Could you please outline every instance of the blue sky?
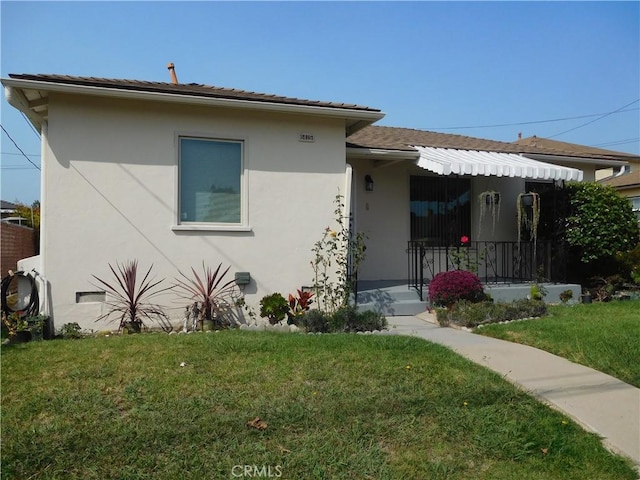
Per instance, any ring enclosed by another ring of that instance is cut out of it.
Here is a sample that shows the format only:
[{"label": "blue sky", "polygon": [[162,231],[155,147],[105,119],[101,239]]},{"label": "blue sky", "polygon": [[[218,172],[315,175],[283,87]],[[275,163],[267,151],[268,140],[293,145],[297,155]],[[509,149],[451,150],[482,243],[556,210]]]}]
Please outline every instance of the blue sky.
[{"label": "blue sky", "polygon": [[[424,129],[506,141],[516,140],[519,133],[640,154],[640,2],[21,2],[1,1],[1,74],[4,79],[11,73],[48,73],[169,82],[167,62],[174,62],[180,83],[193,82],[310,99],[355,103],[382,109],[387,116],[377,124]],[[2,131],[2,199],[29,203],[39,198],[39,171],[22,156],[6,134]],[[40,165],[39,138],[20,113],[9,106],[2,95],[1,125],[36,165]]]}]

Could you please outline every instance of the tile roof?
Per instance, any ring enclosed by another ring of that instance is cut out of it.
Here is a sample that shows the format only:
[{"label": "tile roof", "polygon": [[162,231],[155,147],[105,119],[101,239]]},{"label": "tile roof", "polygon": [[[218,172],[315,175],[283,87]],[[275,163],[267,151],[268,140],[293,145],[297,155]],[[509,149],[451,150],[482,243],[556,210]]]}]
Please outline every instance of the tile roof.
[{"label": "tile roof", "polygon": [[533,149],[543,153],[548,150],[569,156],[583,156],[606,159],[607,158],[618,159],[621,157],[629,157],[628,160],[637,162],[640,161],[640,156],[627,153],[614,151],[576,144],[532,136],[527,138],[519,139],[513,142],[525,149]]},{"label": "tile roof", "polygon": [[347,137],[347,147],[353,147],[413,151],[412,145],[417,146],[474,150],[514,153],[518,153],[518,147],[510,143],[483,139],[453,134],[448,134],[405,128],[378,126],[369,126]]},{"label": "tile roof", "polygon": [[17,209],[19,205],[15,204],[15,203],[3,200],[0,200],[0,209],[5,210],[15,210]]},{"label": "tile roof", "polygon": [[25,80],[61,84],[150,92],[237,100],[294,105],[343,109],[372,112],[380,112],[380,110],[364,106],[346,103],[309,100],[263,93],[192,83],[187,84],[177,83],[179,84],[135,80],[72,76],[52,74],[9,74],[10,79]]},{"label": "tile roof", "polygon": [[633,188],[640,187],[640,170],[634,171],[621,175],[608,177],[599,181],[599,183],[611,186],[618,189]]},{"label": "tile roof", "polygon": [[347,137],[347,147],[409,151],[414,151],[412,145],[417,146],[512,153],[533,154],[585,158],[603,160],[620,160],[634,162],[640,162],[640,156],[621,152],[612,151],[533,137],[515,142],[504,142],[459,135],[404,128],[379,126],[369,126]]}]

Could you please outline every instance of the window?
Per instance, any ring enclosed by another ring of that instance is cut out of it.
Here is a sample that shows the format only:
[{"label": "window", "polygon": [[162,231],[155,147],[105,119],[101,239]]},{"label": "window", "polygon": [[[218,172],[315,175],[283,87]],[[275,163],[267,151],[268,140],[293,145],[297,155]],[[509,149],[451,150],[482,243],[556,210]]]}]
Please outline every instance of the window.
[{"label": "window", "polygon": [[201,224],[225,226],[241,226],[247,222],[244,214],[243,155],[243,141],[217,140],[189,137],[179,137],[179,223],[183,225],[187,224]]},{"label": "window", "polygon": [[458,244],[462,236],[470,237],[471,229],[471,180],[452,177],[441,177],[411,176],[410,184],[411,239],[428,241],[431,245],[444,246]]},{"label": "window", "polygon": [[640,222],[640,197],[629,197],[630,203],[631,201],[633,211],[635,212],[639,222]]}]

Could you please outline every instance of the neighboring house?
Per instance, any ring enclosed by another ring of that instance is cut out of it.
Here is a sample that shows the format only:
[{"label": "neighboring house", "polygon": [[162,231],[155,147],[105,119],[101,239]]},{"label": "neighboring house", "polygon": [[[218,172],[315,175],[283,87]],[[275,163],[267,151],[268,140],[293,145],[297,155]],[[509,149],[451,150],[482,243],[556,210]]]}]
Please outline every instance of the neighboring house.
[{"label": "neighboring house", "polygon": [[14,203],[3,200],[0,200],[0,217],[3,219],[15,216],[16,211],[18,207],[18,205]]},{"label": "neighboring house", "polygon": [[[524,139],[520,138],[515,143],[520,145],[526,148],[531,147],[538,149],[551,149],[559,153],[564,151],[569,159],[577,155],[589,155],[598,161],[599,168],[595,171],[595,180],[599,181],[605,178],[620,174],[626,172],[640,169],[640,157],[638,156],[594,147],[590,147],[532,136]],[[622,166],[618,165],[615,161],[623,159],[628,163]],[[606,160],[608,159],[613,160],[614,164],[607,166]]]},{"label": "neighboring house", "polygon": [[[628,155],[598,156],[586,148],[574,152],[398,128],[371,126],[385,115],[378,109],[343,103],[321,102],[198,85],[47,75],[12,75],[2,80],[9,103],[23,112],[43,134],[41,255],[31,263],[50,281],[53,312],[56,324],[77,322],[84,328],[101,328],[93,323],[104,307],[91,276],[109,277],[108,263],[136,258],[143,267],[153,264],[157,277],[171,279],[202,264],[231,266],[230,273],[250,272],[251,282],[244,290],[248,305],[257,305],[262,296],[275,292],[285,294],[312,283],[312,249],[326,228],[334,225],[335,195],[344,195],[354,229],[367,235],[367,256],[357,276],[361,284],[375,280],[407,284],[407,277],[418,278],[411,259],[419,252],[421,273],[428,276],[451,267],[448,247],[468,235],[475,252],[485,252],[480,273],[490,281],[531,280],[539,263],[536,242],[517,241],[515,198],[525,190],[556,191],[564,180],[594,179],[596,169],[625,166]],[[500,216],[495,225],[485,218],[480,230],[477,195],[490,189],[501,192]],[[525,243],[535,245],[525,268],[520,262]],[[168,297],[176,319],[182,315],[182,306]]]},{"label": "neighboring house", "polygon": [[608,177],[600,180],[600,183],[613,187],[623,196],[627,197],[630,201],[640,223],[640,170],[633,170],[621,174]]}]

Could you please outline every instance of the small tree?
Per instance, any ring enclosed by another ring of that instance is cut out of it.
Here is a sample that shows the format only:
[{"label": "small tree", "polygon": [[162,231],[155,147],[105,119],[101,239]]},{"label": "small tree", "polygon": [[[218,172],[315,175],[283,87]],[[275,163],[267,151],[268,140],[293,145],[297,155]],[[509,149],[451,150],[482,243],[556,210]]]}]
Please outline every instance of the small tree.
[{"label": "small tree", "polygon": [[567,186],[570,194],[571,214],[567,220],[566,239],[571,246],[580,250],[580,260],[584,263],[588,263],[634,249],[639,240],[639,232],[637,219],[628,200],[617,193],[612,187],[594,183],[572,183]]},{"label": "small tree", "polygon": [[359,266],[365,257],[365,236],[361,233],[354,233],[351,229],[350,218],[344,215],[343,195],[338,194],[335,199],[335,215],[336,227],[334,231],[327,226],[322,237],[314,246],[312,250],[314,254],[314,259],[311,263],[314,273],[314,288],[319,309],[326,313],[333,313],[339,308],[348,304],[350,295],[353,291],[353,285]]},{"label": "small tree", "polygon": [[40,247],[39,243],[40,235],[40,201],[35,200],[31,206],[21,204],[17,204],[16,213],[15,211],[16,216],[26,219],[26,225],[34,229],[34,246],[36,255],[40,253]]},{"label": "small tree", "polygon": [[640,234],[637,219],[628,200],[617,193],[612,187],[594,183],[569,183],[567,187],[569,198],[570,213],[566,221],[565,239],[570,247],[569,271],[573,280],[583,284],[589,283],[589,279],[596,276],[605,277],[618,273],[625,268],[615,259],[634,248],[638,243]]}]

